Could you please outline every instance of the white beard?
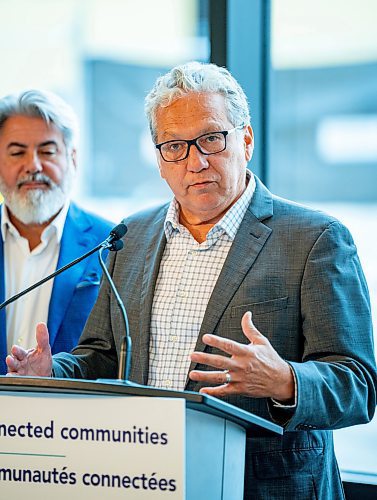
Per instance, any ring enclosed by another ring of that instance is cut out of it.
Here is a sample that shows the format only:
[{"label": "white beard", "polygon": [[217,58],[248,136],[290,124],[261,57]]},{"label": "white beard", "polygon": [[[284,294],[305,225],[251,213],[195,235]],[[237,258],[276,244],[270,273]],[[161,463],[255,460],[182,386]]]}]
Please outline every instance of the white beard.
[{"label": "white beard", "polygon": [[37,189],[29,190],[23,194],[18,191],[18,187],[13,191],[6,186],[3,179],[0,176],[0,191],[3,196],[5,204],[12,214],[25,225],[32,224],[42,224],[53,218],[63,206],[69,194],[74,178],[74,168],[70,164],[61,185],[56,184],[47,176],[39,173],[26,176],[19,180],[17,184],[34,179],[40,182],[46,182],[48,185],[47,189]]}]

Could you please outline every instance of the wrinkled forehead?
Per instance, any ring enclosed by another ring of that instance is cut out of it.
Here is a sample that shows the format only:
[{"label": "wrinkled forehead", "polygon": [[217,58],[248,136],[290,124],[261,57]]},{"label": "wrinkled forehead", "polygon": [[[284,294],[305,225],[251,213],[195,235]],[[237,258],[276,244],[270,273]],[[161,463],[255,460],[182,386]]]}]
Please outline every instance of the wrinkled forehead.
[{"label": "wrinkled forehead", "polygon": [[156,111],[156,132],[158,137],[164,136],[172,132],[178,128],[181,134],[186,128],[188,133],[195,129],[207,131],[208,127],[222,127],[231,125],[229,119],[224,96],[217,93],[204,93],[193,92],[184,94],[165,105],[159,106]]},{"label": "wrinkled forehead", "polygon": [[32,117],[21,115],[14,115],[5,120],[2,127],[0,129],[0,138],[3,143],[17,142],[24,143],[27,145],[33,145],[50,141],[60,144],[65,144],[64,137],[62,131],[52,122],[47,123],[42,117]]}]

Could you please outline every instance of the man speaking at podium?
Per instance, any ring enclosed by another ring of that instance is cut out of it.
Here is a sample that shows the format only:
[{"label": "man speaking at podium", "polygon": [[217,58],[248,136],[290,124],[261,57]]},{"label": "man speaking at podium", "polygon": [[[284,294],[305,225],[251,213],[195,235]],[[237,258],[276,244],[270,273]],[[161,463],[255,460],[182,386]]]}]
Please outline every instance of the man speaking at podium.
[{"label": "man speaking at podium", "polygon": [[[0,188],[4,201],[0,208],[0,303],[38,281],[96,245],[106,237],[111,227],[108,222],[84,211],[68,200],[75,176],[76,164],[77,119],[71,107],[55,94],[38,90],[28,90],[16,95],[10,95],[0,99]],[[53,353],[70,350],[76,345],[90,311],[98,295],[101,272],[97,257],[93,257],[9,305],[0,311],[0,374],[6,373],[5,357],[14,343],[20,343],[25,350],[33,347],[35,342],[34,326],[36,321],[46,321],[49,327],[51,344]]]},{"label": "man speaking at podium", "polygon": [[[368,422],[372,418],[376,404],[376,373],[368,292],[352,238],[346,228],[334,218],[273,196],[246,166],[252,157],[254,140],[245,93],[226,69],[207,64],[190,63],[175,68],[158,80],[146,99],[146,109],[161,175],[175,196],[169,205],[131,216],[125,221],[128,227],[124,250],[109,258],[109,270],[120,292],[129,315],[130,331],[134,346],[130,380],[158,387],[205,392],[284,426],[286,432],[280,437],[249,436],[246,447],[245,499],[336,499],[344,497],[333,447],[331,429]],[[103,283],[99,296],[77,348],[70,354],[59,354],[51,358],[46,327],[42,324],[37,327],[37,349],[27,352],[15,345],[7,361],[10,374],[86,378],[115,378],[123,332],[121,315],[107,285]]]}]

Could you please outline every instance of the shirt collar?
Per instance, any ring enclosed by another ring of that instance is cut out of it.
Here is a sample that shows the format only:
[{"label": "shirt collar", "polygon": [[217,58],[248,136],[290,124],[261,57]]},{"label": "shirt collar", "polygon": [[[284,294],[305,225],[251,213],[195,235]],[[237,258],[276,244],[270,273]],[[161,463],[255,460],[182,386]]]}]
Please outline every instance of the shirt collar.
[{"label": "shirt collar", "polygon": [[[256,184],[254,176],[250,170],[246,168],[246,177],[248,181],[247,187],[241,196],[237,201],[211,229],[208,234],[216,232],[220,230],[227,233],[232,241],[235,237],[242,220],[250,203],[255,190]],[[165,218],[164,227],[165,234],[168,241],[175,232],[181,232],[181,226],[179,220],[179,204],[175,197],[170,204]]]},{"label": "shirt collar", "polygon": [[[50,239],[55,233],[57,243],[60,243],[63,234],[64,226],[70,203],[69,200],[67,200],[60,211],[47,227],[43,230],[41,237],[41,242],[46,241]],[[12,234],[17,238],[21,238],[21,236],[16,228],[10,220],[8,210],[4,202],[1,206],[1,233],[3,241],[5,242],[7,235],[8,231]]]}]

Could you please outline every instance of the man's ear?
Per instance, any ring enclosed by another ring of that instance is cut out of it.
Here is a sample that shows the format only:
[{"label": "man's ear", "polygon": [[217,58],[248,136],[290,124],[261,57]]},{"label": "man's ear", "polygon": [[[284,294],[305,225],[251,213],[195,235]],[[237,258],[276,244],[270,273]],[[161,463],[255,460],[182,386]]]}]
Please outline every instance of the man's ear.
[{"label": "man's ear", "polygon": [[245,153],[246,160],[248,163],[251,159],[253,154],[254,146],[254,134],[251,125],[246,125],[244,135]]},{"label": "man's ear", "polygon": [[159,170],[160,176],[163,179],[165,179],[165,177],[163,173],[162,162],[161,156],[159,152],[159,151],[156,150],[156,157],[157,165]]}]

